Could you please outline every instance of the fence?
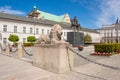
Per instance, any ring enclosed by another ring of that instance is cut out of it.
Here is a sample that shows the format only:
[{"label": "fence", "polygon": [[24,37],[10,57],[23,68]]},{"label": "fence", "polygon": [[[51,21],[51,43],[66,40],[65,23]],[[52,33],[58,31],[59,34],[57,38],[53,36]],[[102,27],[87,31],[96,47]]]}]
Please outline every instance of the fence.
[{"label": "fence", "polygon": [[[8,43],[9,44],[4,45],[6,46],[4,48],[0,43],[0,53],[6,53],[8,55],[12,54],[17,55],[18,58],[23,58],[24,55],[27,54],[25,55],[32,56],[34,54],[29,53],[22,44],[23,43],[19,43],[17,47],[14,47]],[[24,53],[25,53],[26,54],[24,54]]]}]

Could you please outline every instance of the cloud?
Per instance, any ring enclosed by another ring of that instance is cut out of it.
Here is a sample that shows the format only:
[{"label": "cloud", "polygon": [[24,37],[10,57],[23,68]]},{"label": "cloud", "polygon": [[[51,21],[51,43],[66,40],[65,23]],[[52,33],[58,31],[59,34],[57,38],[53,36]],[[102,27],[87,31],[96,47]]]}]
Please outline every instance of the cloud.
[{"label": "cloud", "polygon": [[99,12],[98,16],[96,16],[97,18],[97,20],[95,24],[100,27],[102,27],[102,25],[106,25],[110,24],[115,23],[116,18],[119,17],[120,17],[120,0],[101,0],[100,7],[100,14]]},{"label": "cloud", "polygon": [[112,24],[116,22],[117,17],[120,17],[120,0],[69,0],[71,1],[75,3],[75,2],[78,3],[83,7],[89,10],[91,10],[91,11],[93,15],[93,19],[95,19],[94,23],[92,24],[94,24],[98,27],[102,27],[102,25],[108,25]]},{"label": "cloud", "polygon": [[25,15],[26,13],[22,11],[18,10],[13,10],[11,6],[4,6],[0,7],[0,12],[8,13],[8,14],[21,15]]},{"label": "cloud", "polygon": [[93,10],[97,7],[99,7],[99,2],[100,4],[101,0],[69,0],[74,3],[79,3],[80,6],[88,9]]}]

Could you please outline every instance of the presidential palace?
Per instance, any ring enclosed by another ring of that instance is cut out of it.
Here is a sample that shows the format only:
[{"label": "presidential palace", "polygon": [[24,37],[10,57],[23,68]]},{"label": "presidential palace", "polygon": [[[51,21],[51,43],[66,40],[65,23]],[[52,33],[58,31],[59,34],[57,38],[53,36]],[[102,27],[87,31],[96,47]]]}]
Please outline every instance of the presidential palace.
[{"label": "presidential palace", "polygon": [[[41,11],[36,8],[36,6],[34,6],[32,11],[29,12],[28,15],[23,17],[24,16],[18,16],[9,14],[2,12],[0,12],[0,40],[2,44],[4,44],[8,42],[9,42],[8,37],[12,34],[18,35],[19,37],[19,42],[27,42],[27,37],[30,36],[36,36],[34,37],[39,38],[41,34],[49,34],[50,31],[52,26],[55,24],[59,24],[63,29],[63,32],[62,39],[67,40],[67,32],[71,32],[75,30],[71,29],[71,23],[69,14],[57,15],[56,15],[49,13]],[[96,30],[86,28],[82,27],[81,28],[79,32],[81,32],[85,34],[89,34],[92,38],[92,43],[99,43],[100,41],[101,36],[100,35],[101,31],[99,30],[96,31]],[[107,41],[106,37],[105,40],[103,37],[103,41]],[[107,31],[106,34],[107,36]]]}]

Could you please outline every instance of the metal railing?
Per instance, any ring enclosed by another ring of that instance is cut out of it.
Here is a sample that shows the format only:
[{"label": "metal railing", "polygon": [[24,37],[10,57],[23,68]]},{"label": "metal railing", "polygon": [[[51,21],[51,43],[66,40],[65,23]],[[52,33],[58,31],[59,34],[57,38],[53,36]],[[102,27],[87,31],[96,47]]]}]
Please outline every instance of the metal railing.
[{"label": "metal railing", "polygon": [[1,51],[5,51],[6,49],[7,48],[3,48],[2,45],[3,44],[0,44]]},{"label": "metal railing", "polygon": [[22,48],[25,53],[29,56],[33,56],[33,54],[28,53],[25,49],[23,45],[22,44]]},{"label": "metal railing", "polygon": [[13,47],[11,46],[13,45],[8,44],[10,51],[10,52],[15,53],[18,51],[18,47],[16,47],[15,51]]},{"label": "metal railing", "polygon": [[120,70],[120,68],[108,65],[94,61],[80,54],[71,48],[67,46],[68,50],[69,49],[74,53],[85,60],[86,60],[92,63],[105,67],[117,70]]},{"label": "metal railing", "polygon": [[108,80],[97,76],[86,74],[76,71],[73,69],[72,68],[70,60],[70,58],[68,50],[69,49],[74,53],[78,55],[80,56],[78,57],[80,57],[88,61],[89,61],[91,60],[81,55],[79,55],[80,54],[69,47],[68,46],[66,47],[67,49],[68,60],[70,71],[71,71],[77,74],[88,76],[94,78],[96,78],[102,80]]}]

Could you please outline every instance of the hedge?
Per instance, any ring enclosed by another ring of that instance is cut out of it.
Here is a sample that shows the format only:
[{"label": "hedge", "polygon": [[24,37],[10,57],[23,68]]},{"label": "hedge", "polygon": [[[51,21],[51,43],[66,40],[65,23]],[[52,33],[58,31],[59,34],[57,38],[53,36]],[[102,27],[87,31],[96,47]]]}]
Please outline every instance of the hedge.
[{"label": "hedge", "polygon": [[96,44],[94,45],[95,51],[96,52],[105,52],[110,53],[111,52],[115,52],[119,50],[120,50],[120,44],[114,43],[103,43],[101,44]]},{"label": "hedge", "polygon": [[[30,46],[34,46],[34,43],[30,42],[28,43],[24,43],[22,44],[26,47]],[[14,43],[15,46],[19,45],[17,44],[19,43]]]}]

